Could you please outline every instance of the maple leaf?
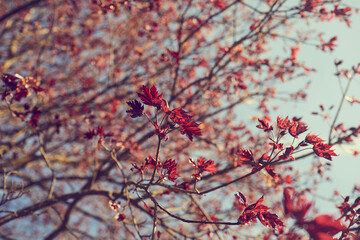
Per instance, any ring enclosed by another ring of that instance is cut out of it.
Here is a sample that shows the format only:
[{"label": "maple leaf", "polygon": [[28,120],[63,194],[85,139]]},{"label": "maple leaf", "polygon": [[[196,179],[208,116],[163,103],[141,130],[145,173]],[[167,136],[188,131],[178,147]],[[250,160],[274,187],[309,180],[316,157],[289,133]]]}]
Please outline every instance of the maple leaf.
[{"label": "maple leaf", "polygon": [[102,126],[98,126],[97,129],[97,135],[99,136],[103,136],[104,134],[104,127]]},{"label": "maple leaf", "polygon": [[268,164],[265,168],[265,169],[268,173],[268,174],[274,178],[278,178],[278,174],[275,173],[274,168],[269,165]]},{"label": "maple leaf", "polygon": [[239,159],[239,161],[253,161],[254,159],[253,154],[251,150],[252,149],[248,149],[246,150],[240,149],[238,153]]},{"label": "maple leaf", "polygon": [[[145,159],[145,170],[149,167],[153,169],[155,168],[156,160],[151,156],[149,156],[149,157]],[[161,168],[161,163],[162,162],[158,161],[158,168]]]},{"label": "maple leaf", "polygon": [[284,153],[280,156],[279,157],[278,159],[282,160],[286,160],[286,159],[290,158],[295,161],[295,158],[292,156],[290,155],[292,154],[294,150],[293,146],[289,146],[291,147],[287,147]]},{"label": "maple leaf", "polygon": [[167,101],[164,99],[162,99],[161,104],[161,106],[164,112],[168,114],[169,112],[170,114],[170,110],[167,108],[169,107]]},{"label": "maple leaf", "polygon": [[216,173],[216,169],[214,163],[214,161],[212,160],[206,160],[205,158],[201,157],[200,157],[197,159],[198,169],[203,172],[204,171],[206,171],[212,173]]},{"label": "maple leaf", "polygon": [[89,131],[85,133],[85,138],[90,139],[92,139],[95,135],[96,137],[96,130],[94,129],[89,129]]},{"label": "maple leaf", "polygon": [[197,181],[200,180],[201,174],[205,171],[209,172],[213,174],[214,174],[217,172],[215,167],[214,162],[213,160],[206,160],[205,158],[201,157],[200,156],[197,160],[197,166],[196,164],[197,172],[194,174],[192,174],[192,178],[193,176]]},{"label": "maple leaf", "polygon": [[251,205],[246,204],[246,199],[244,195],[243,194],[239,192],[237,196],[236,194],[235,197],[240,201],[239,205],[241,210],[243,208],[242,212],[238,219],[239,223],[243,224],[251,222],[256,222],[256,219],[259,219],[261,223],[265,226],[270,226],[273,228],[278,228],[282,226],[284,226],[283,222],[279,219],[277,215],[269,212],[268,211],[270,208],[262,204],[263,200],[263,196],[259,198],[257,202]]},{"label": "maple leaf", "polygon": [[320,138],[316,135],[312,134],[308,134],[305,139],[305,142],[313,145],[317,143],[322,143],[326,140],[324,140]]},{"label": "maple leaf", "polygon": [[256,128],[262,129],[266,132],[272,131],[273,129],[273,127],[268,125],[270,124],[264,119],[263,120],[259,119],[257,120],[261,123],[255,127],[258,127]]},{"label": "maple leaf", "polygon": [[265,226],[270,226],[275,229],[275,228],[279,228],[285,225],[283,223],[276,214],[268,212],[264,212],[266,213],[259,214],[258,219],[259,217],[260,222]]},{"label": "maple leaf", "polygon": [[187,122],[191,120],[192,116],[190,115],[185,111],[179,108],[174,108],[176,109],[171,110],[169,116],[172,121],[179,124],[185,122]]},{"label": "maple leaf", "polygon": [[221,9],[219,10],[223,10],[226,6],[223,0],[215,0],[213,3],[213,4],[215,7]]},{"label": "maple leaf", "polygon": [[313,204],[307,200],[304,194],[300,194],[296,192],[295,192],[294,188],[290,187],[285,187],[283,193],[283,204],[285,212],[285,215],[294,217],[298,222],[303,222],[305,216]]},{"label": "maple leaf", "polygon": [[180,64],[179,63],[179,53],[175,51],[171,51],[171,50],[167,48],[168,53],[174,58],[175,58],[176,61],[175,62],[176,65]]},{"label": "maple leaf", "polygon": [[284,119],[280,118],[282,117],[277,117],[277,127],[281,129],[288,130],[291,126],[291,120],[287,119],[289,118],[287,117]]},{"label": "maple leaf", "polygon": [[309,234],[312,239],[333,239],[333,236],[337,234],[338,232],[343,231],[347,228],[342,224],[340,220],[335,220],[332,216],[324,214],[324,215],[317,216],[314,220],[305,222],[304,224],[304,228],[308,231]]},{"label": "maple leaf", "polygon": [[158,108],[160,108],[162,101],[162,94],[159,95],[159,94],[155,86],[154,85],[150,88],[147,88],[144,84],[142,88],[142,93],[138,93],[138,95],[141,99],[142,102],[146,105],[154,106]]},{"label": "maple leaf", "polygon": [[29,122],[29,123],[32,127],[36,127],[38,125],[38,121],[40,116],[41,111],[38,110],[38,107],[34,107],[31,112],[32,114],[31,118]]},{"label": "maple leaf", "polygon": [[289,130],[290,135],[291,135],[296,138],[298,138],[298,134],[299,135],[304,132],[307,131],[307,127],[306,124],[300,121],[294,121],[294,123],[293,121]]},{"label": "maple leaf", "polygon": [[277,149],[281,151],[282,149],[283,151],[283,144],[281,143],[277,143],[275,140],[271,139],[269,140],[273,141],[273,143],[269,143],[269,145],[273,146],[274,151],[276,149]]},{"label": "maple leaf", "polygon": [[171,159],[167,159],[164,163],[162,167],[164,168],[162,169],[166,169],[167,173],[167,175],[168,179],[174,182],[179,176],[176,171],[176,167],[177,165],[176,161]]},{"label": "maple leaf", "polygon": [[144,107],[139,101],[135,100],[131,101],[128,101],[127,104],[132,108],[126,111],[126,112],[131,114],[131,117],[134,118],[142,116],[144,108]]},{"label": "maple leaf", "polygon": [[331,155],[332,156],[339,156],[330,148],[334,145],[323,144],[325,143],[319,142],[313,146],[313,149],[316,155],[319,155],[317,156],[322,157],[331,161],[332,161]]},{"label": "maple leaf", "polygon": [[191,142],[193,139],[193,135],[197,135],[199,136],[201,135],[201,131],[198,124],[194,122],[185,122],[180,124],[181,130],[181,134],[185,134],[189,139]]}]

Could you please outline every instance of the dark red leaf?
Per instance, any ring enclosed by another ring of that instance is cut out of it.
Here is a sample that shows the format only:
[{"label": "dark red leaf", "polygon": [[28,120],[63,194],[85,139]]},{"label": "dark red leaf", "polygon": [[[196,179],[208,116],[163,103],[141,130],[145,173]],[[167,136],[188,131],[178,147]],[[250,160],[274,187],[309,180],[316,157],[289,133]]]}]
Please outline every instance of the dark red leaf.
[{"label": "dark red leaf", "polygon": [[147,105],[154,106],[158,108],[161,106],[162,100],[162,94],[159,95],[159,94],[155,86],[150,87],[152,88],[147,88],[144,84],[142,88],[142,93],[138,93],[138,95],[141,99],[142,102]]},{"label": "dark red leaf", "polygon": [[259,119],[258,120],[260,124],[256,126],[257,128],[262,129],[266,132],[272,131],[273,129],[273,127],[269,125],[267,121],[263,119],[264,120]]},{"label": "dark red leaf", "polygon": [[181,134],[185,134],[190,140],[191,142],[193,139],[193,135],[197,135],[199,136],[201,135],[201,131],[198,124],[194,122],[185,122],[187,123],[182,123],[180,124],[181,130]]},{"label": "dark red leaf", "polygon": [[128,101],[127,104],[132,108],[126,111],[126,112],[131,114],[131,117],[134,118],[142,116],[144,110],[144,106],[138,101],[136,100],[132,100],[134,101]]}]

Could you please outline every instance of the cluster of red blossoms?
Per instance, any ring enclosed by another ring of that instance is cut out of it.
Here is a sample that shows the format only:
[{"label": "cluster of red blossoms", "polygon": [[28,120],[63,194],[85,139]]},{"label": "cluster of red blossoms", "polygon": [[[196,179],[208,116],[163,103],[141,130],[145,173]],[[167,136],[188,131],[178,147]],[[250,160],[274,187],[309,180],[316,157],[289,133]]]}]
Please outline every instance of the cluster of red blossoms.
[{"label": "cluster of red blossoms", "polygon": [[[163,163],[160,161],[158,161],[156,170],[160,177],[160,180],[164,180],[169,179],[169,180],[174,182],[179,176],[176,171],[177,163],[172,159],[168,159]],[[139,174],[143,175],[146,170],[150,168],[155,169],[156,162],[154,158],[150,156],[149,157],[145,159],[145,163],[141,164],[143,165],[138,166],[134,163],[132,164],[134,168],[131,168],[132,171],[136,170]]]},{"label": "cluster of red blossoms", "polygon": [[[285,160],[289,158],[296,160],[292,155],[296,149],[310,145],[313,145],[313,150],[315,154],[331,161],[333,156],[338,156],[332,149],[332,145],[324,144],[325,140],[324,140],[313,134],[308,134],[304,140],[300,142],[298,146],[294,148],[293,146],[287,147],[284,153],[277,158],[280,160]],[[278,149],[276,150],[283,151],[283,144],[279,143],[281,137],[289,133],[292,137],[297,138],[301,134],[305,132],[308,128],[306,124],[302,122],[298,118],[294,118],[291,120],[287,117],[284,119],[278,116],[277,121],[277,127],[279,130],[279,136],[275,139],[276,138],[271,138],[272,143],[269,144],[273,146],[273,150]],[[267,119],[259,119],[259,125],[256,127],[262,129],[266,132],[270,132],[273,131],[273,127],[268,124]],[[243,158],[251,160],[253,159],[248,156],[241,156]],[[244,153],[240,154],[244,155]]]},{"label": "cluster of red blossoms", "polygon": [[[242,162],[248,162],[253,166],[252,172],[257,172],[264,168],[268,173],[268,174],[274,178],[276,182],[280,183],[286,180],[274,171],[274,167],[273,163],[290,159],[295,160],[294,154],[305,149],[304,148],[312,145],[312,151],[318,156],[332,161],[332,156],[338,156],[332,149],[332,145],[325,144],[326,141],[313,134],[309,134],[296,146],[291,145],[285,148],[281,141],[282,137],[288,134],[292,136],[294,140],[299,138],[299,135],[305,132],[308,128],[305,123],[301,122],[299,118],[294,118],[291,120],[287,117],[285,118],[277,117],[277,134],[270,134],[273,136],[269,138],[272,141],[268,144],[273,147],[270,152],[266,152],[261,155],[260,158],[256,158],[251,149],[243,149],[239,147],[235,147],[231,151],[237,160],[236,165]],[[270,125],[268,121],[269,119],[265,117],[264,119],[258,119],[259,125],[258,123],[257,128],[261,129],[265,132],[269,133],[274,131],[274,127]]]},{"label": "cluster of red blossoms", "polygon": [[175,108],[169,111],[168,105],[166,100],[162,98],[162,94],[159,94],[155,86],[148,88],[146,86],[142,86],[142,91],[138,93],[142,103],[136,100],[126,102],[131,107],[127,111],[132,118],[140,117],[144,115],[144,106],[143,104],[155,107],[157,111],[163,110],[167,117],[164,117],[160,124],[158,124],[157,120],[151,121],[155,128],[155,134],[161,138],[167,140],[167,133],[179,127],[181,133],[186,135],[192,142],[194,134],[200,136],[201,132],[199,126],[196,122],[191,121],[192,117],[185,111],[179,108]]},{"label": "cluster of red blossoms", "polygon": [[[40,84],[34,78],[30,77],[22,77],[18,75],[14,75],[3,73],[1,78],[3,85],[4,90],[1,95],[2,95],[1,100],[10,102],[14,101],[19,102],[24,98],[30,96],[32,92],[36,94],[45,90],[38,86]],[[13,113],[24,121],[29,114],[31,116],[29,122],[30,126],[37,127],[41,112],[36,105],[30,110],[30,105],[26,103],[23,106],[25,111],[17,111],[13,110]]]},{"label": "cluster of red blossoms", "polygon": [[38,86],[39,83],[33,78],[31,77],[26,77],[22,78],[21,76],[19,77],[14,76],[9,74],[3,74],[2,77],[2,82],[4,83],[5,91],[3,91],[2,96],[2,100],[4,100],[9,96],[14,100],[19,102],[22,98],[26,98],[30,93],[29,89],[37,93],[45,90]]},{"label": "cluster of red blossoms", "polygon": [[115,134],[111,132],[105,133],[104,127],[103,126],[99,126],[95,129],[89,129],[89,131],[85,133],[85,138],[90,139],[94,139],[92,138],[96,136],[103,137],[110,137],[114,135]]},{"label": "cluster of red blossoms", "polygon": [[248,206],[245,196],[240,192],[239,193],[235,195],[235,196],[239,203],[235,203],[241,213],[240,217],[238,218],[238,222],[242,224],[248,224],[252,222],[256,223],[258,218],[264,226],[270,226],[275,229],[276,228],[277,228],[279,232],[281,227],[284,226],[283,222],[279,219],[277,215],[269,212],[268,211],[270,208],[262,204],[263,200],[263,197],[259,198],[257,202]]}]

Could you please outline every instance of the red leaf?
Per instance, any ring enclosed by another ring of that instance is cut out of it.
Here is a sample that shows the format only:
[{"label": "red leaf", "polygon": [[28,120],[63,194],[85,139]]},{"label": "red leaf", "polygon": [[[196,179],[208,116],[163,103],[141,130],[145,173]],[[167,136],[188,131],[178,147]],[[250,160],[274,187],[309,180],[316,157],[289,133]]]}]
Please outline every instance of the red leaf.
[{"label": "red leaf", "polygon": [[294,121],[294,123],[293,121],[289,130],[289,132],[293,137],[298,138],[298,134],[299,135],[304,132],[307,131],[307,127],[305,123],[298,121]]},{"label": "red leaf", "polygon": [[89,131],[85,133],[85,138],[90,139],[92,139],[95,135],[96,137],[96,130],[94,129],[89,129]]},{"label": "red leaf", "polygon": [[185,122],[187,123],[182,123],[180,124],[181,130],[181,134],[185,134],[190,140],[191,142],[193,139],[193,135],[197,135],[199,136],[201,135],[201,131],[198,124],[194,122]]},{"label": "red leaf", "polygon": [[271,125],[270,127],[267,121],[263,119],[264,120],[259,119],[257,120],[261,123],[255,127],[258,127],[256,128],[262,129],[266,132],[272,131],[273,129],[273,128]]},{"label": "red leaf", "polygon": [[286,130],[290,128],[291,124],[291,120],[287,119],[289,118],[287,117],[284,119],[283,119],[280,117],[278,117],[277,120],[277,126],[278,128]]},{"label": "red leaf", "polygon": [[252,151],[250,150],[252,149],[243,150],[241,148],[238,154],[239,156],[239,160],[242,161],[252,161],[254,160]]},{"label": "red leaf", "polygon": [[215,0],[213,3],[215,7],[221,9],[219,10],[223,10],[226,6],[224,2],[224,0]]},{"label": "red leaf", "polygon": [[292,156],[290,155],[292,154],[294,150],[293,146],[289,146],[291,147],[286,148],[285,153],[284,152],[281,156],[280,155],[278,159],[283,160],[287,160],[285,159],[292,158],[290,159],[294,160],[296,159]]},{"label": "red leaf", "polygon": [[39,111],[37,107],[34,107],[31,112],[32,114],[31,118],[29,122],[29,123],[32,127],[36,127],[38,125],[38,121],[40,116],[41,111]]},{"label": "red leaf", "polygon": [[342,224],[340,220],[335,220],[332,216],[328,215],[321,215],[317,217],[314,220],[306,222],[305,227],[309,234],[313,239],[318,239],[322,240],[329,239],[333,239],[332,237],[339,232],[344,230],[346,229],[344,225]]},{"label": "red leaf", "polygon": [[164,163],[162,167],[164,168],[162,169],[166,169],[167,173],[167,175],[168,179],[174,182],[179,176],[176,171],[176,167],[177,165],[176,161],[171,159],[167,159]]},{"label": "red leaf", "polygon": [[172,51],[167,48],[168,53],[174,58],[176,59],[175,64],[179,64],[179,53],[174,51]]},{"label": "red leaf", "polygon": [[325,141],[326,140],[324,140],[320,138],[316,135],[312,134],[308,134],[305,139],[305,143],[306,142],[310,144],[314,144],[313,145],[317,143],[321,143]]},{"label": "red leaf", "polygon": [[161,106],[162,100],[162,94],[159,95],[159,94],[155,86],[153,85],[150,89],[143,85],[142,89],[142,93],[138,93],[138,95],[141,99],[142,102],[147,105],[154,106],[158,108]]},{"label": "red leaf", "polygon": [[144,107],[139,101],[135,100],[131,101],[128,101],[127,104],[132,108],[126,111],[126,112],[131,114],[131,117],[134,118],[142,116],[144,108]]},{"label": "red leaf", "polygon": [[214,161],[212,160],[206,160],[205,158],[201,157],[200,156],[197,160],[198,168],[201,172],[206,171],[214,174],[215,172],[216,174],[216,168],[214,164]]},{"label": "red leaf", "polygon": [[246,198],[241,192],[237,192],[239,193],[235,194],[235,197],[240,200],[242,204],[247,205],[246,202]]},{"label": "red leaf", "polygon": [[120,222],[124,220],[126,217],[126,215],[125,214],[117,213],[117,215],[115,217],[116,220]]},{"label": "red leaf", "polygon": [[294,217],[298,222],[303,222],[305,216],[309,210],[312,205],[312,203],[307,201],[307,200],[304,194],[300,194],[296,192],[295,192],[294,188],[290,187],[285,187],[283,193],[283,202],[285,213],[285,215]]},{"label": "red leaf", "polygon": [[[274,228],[278,228],[282,226],[284,226],[283,222],[279,219],[277,215],[272,213],[268,212],[269,208],[266,206],[262,204],[263,200],[263,196],[254,204],[248,206],[246,203],[246,199],[244,195],[243,194],[239,192],[235,197],[240,201],[239,206],[239,210],[243,211],[242,212],[242,213],[238,219],[238,223],[239,222],[243,224],[251,222],[256,222],[256,218],[258,218],[263,225],[266,226],[270,226]],[[245,206],[245,209],[242,208]]]},{"label": "red leaf", "polygon": [[172,121],[179,124],[180,125],[182,123],[189,122],[191,120],[192,116],[190,115],[185,111],[179,108],[174,108],[176,109],[171,110],[169,116]]},{"label": "red leaf", "polygon": [[319,142],[320,143],[316,143],[313,147],[313,150],[317,156],[322,157],[331,161],[332,161],[331,155],[332,156],[339,156],[334,152],[335,151],[331,149],[332,145],[330,145]]}]

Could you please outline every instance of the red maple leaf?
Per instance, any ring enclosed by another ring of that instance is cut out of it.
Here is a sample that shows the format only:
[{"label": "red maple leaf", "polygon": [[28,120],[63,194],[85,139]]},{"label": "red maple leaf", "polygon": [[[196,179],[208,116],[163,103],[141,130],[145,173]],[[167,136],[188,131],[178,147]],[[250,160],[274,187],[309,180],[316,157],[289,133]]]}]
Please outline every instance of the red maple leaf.
[{"label": "red maple leaf", "polygon": [[235,195],[236,197],[239,201],[240,208],[238,209],[243,209],[241,214],[238,219],[238,223],[244,224],[258,221],[255,219],[259,219],[261,223],[265,226],[270,226],[273,228],[279,228],[282,226],[284,226],[283,222],[279,219],[277,215],[269,212],[268,211],[270,208],[262,204],[263,200],[263,196],[259,198],[257,202],[251,205],[246,204],[246,199],[244,195],[243,194],[239,192],[238,195]]},{"label": "red maple leaf", "polygon": [[191,120],[192,116],[190,115],[185,111],[179,108],[174,108],[176,109],[171,110],[169,116],[172,121],[179,124],[185,122],[189,122]]},{"label": "red maple leaf", "polygon": [[292,156],[290,155],[292,154],[294,150],[293,146],[289,146],[291,147],[287,147],[284,153],[280,156],[279,157],[278,159],[282,160],[286,160],[286,159],[290,158],[295,161],[295,158]]},{"label": "red maple leaf", "polygon": [[332,156],[339,156],[330,148],[334,145],[330,145],[319,142],[320,143],[316,143],[313,147],[313,149],[316,155],[319,155],[317,156],[322,157],[331,161],[332,161],[331,155]]},{"label": "red maple leaf", "polygon": [[167,48],[168,53],[174,58],[175,58],[175,63],[176,65],[179,64],[179,53],[175,51],[171,51],[171,50]]},{"label": "red maple leaf", "polygon": [[260,124],[256,126],[257,128],[262,129],[266,132],[272,131],[273,129],[273,127],[269,125],[269,124],[264,118],[263,120],[259,119],[258,120]]},{"label": "red maple leaf", "polygon": [[34,107],[31,112],[32,114],[31,118],[29,122],[29,123],[32,127],[36,127],[38,124],[39,119],[41,111],[38,110],[38,107]]},{"label": "red maple leaf", "polygon": [[250,150],[252,149],[248,149],[246,150],[240,149],[238,153],[239,159],[239,161],[252,161],[254,160],[252,151]]},{"label": "red maple leaf", "polygon": [[299,135],[304,132],[307,131],[307,127],[306,124],[300,121],[294,121],[294,123],[293,121],[289,130],[290,135],[291,135],[296,138],[298,138],[298,134]]},{"label": "red maple leaf", "polygon": [[193,176],[197,181],[200,180],[201,174],[206,171],[211,173],[214,174],[217,172],[215,167],[214,162],[213,160],[207,160],[203,157],[199,157],[197,160],[197,164],[196,166],[197,172],[194,174],[192,174],[192,178]]},{"label": "red maple leaf", "polygon": [[131,117],[134,118],[142,116],[144,108],[144,107],[139,101],[135,100],[131,101],[128,101],[127,104],[132,108],[126,111],[126,112],[131,114]]},{"label": "red maple leaf", "polygon": [[290,187],[286,187],[283,192],[283,204],[285,212],[285,215],[293,217],[299,222],[303,222],[305,216],[313,204],[307,200],[304,194],[302,194],[295,192],[294,188]]},{"label": "red maple leaf", "polygon": [[154,106],[158,108],[162,107],[161,106],[162,100],[162,94],[159,95],[159,94],[155,86],[154,85],[150,88],[147,88],[144,84],[142,88],[142,93],[138,93],[138,95],[141,99],[142,102],[147,105]]},{"label": "red maple leaf", "polygon": [[305,222],[304,227],[308,232],[311,238],[314,239],[333,239],[333,236],[339,232],[344,230],[346,229],[344,225],[342,224],[340,220],[335,220],[332,216],[328,215],[319,215],[321,216],[317,216],[314,220]]},{"label": "red maple leaf", "polygon": [[193,135],[196,135],[200,136],[201,135],[201,131],[198,124],[194,122],[185,122],[180,124],[181,130],[181,134],[185,134],[190,140],[191,142],[193,139]]},{"label": "red maple leaf", "polygon": [[291,126],[291,120],[287,119],[289,118],[287,117],[284,119],[283,119],[280,117],[278,117],[277,120],[277,126],[278,128],[286,130],[290,128]]},{"label": "red maple leaf", "polygon": [[167,159],[162,166],[165,171],[166,169],[166,172],[168,179],[174,182],[179,176],[176,171],[176,167],[177,165],[176,161],[171,159]]},{"label": "red maple leaf", "polygon": [[95,135],[96,137],[96,130],[94,129],[89,129],[89,131],[85,133],[85,138],[90,139],[92,139]]},{"label": "red maple leaf", "polygon": [[313,145],[317,143],[322,143],[326,140],[324,140],[320,138],[316,135],[312,134],[308,134],[305,139],[305,142]]},{"label": "red maple leaf", "polygon": [[212,173],[216,173],[216,168],[214,164],[214,161],[212,160],[206,160],[205,158],[201,157],[200,156],[197,160],[197,162],[198,166],[197,166],[199,170],[203,172],[204,171],[206,171]]},{"label": "red maple leaf", "polygon": [[273,141],[273,143],[269,143],[269,145],[273,146],[274,151],[276,149],[277,149],[281,151],[282,149],[283,151],[283,144],[281,143],[277,143],[275,140],[271,139],[269,140]]},{"label": "red maple leaf", "polygon": [[223,10],[226,6],[223,0],[215,0],[213,3],[213,4],[215,7],[221,9],[219,10]]}]

